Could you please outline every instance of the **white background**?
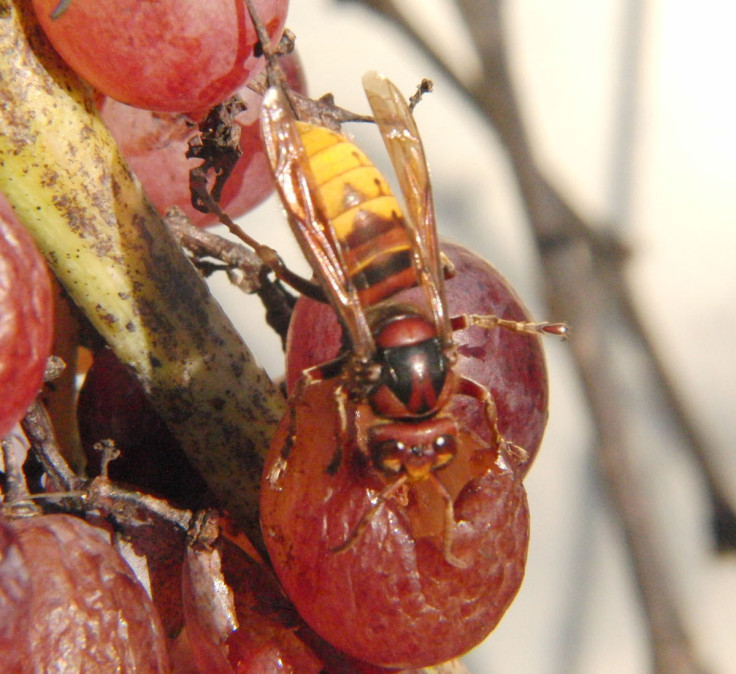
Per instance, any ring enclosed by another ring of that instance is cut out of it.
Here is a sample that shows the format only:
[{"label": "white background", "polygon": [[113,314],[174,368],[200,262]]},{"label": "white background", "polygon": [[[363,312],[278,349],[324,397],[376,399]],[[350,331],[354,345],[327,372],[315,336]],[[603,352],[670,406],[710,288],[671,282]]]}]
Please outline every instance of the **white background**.
[{"label": "white background", "polygon": [[[729,2],[650,1],[635,23],[642,32],[639,54],[628,51],[627,1],[518,0],[507,3],[505,15],[519,95],[537,157],[547,175],[590,221],[614,223],[634,249],[629,273],[638,300],[703,432],[717,450],[720,469],[736,503],[736,464],[732,439],[736,433],[736,360],[732,344],[736,318],[736,97],[734,84],[736,11]],[[592,435],[583,398],[563,344],[547,340],[552,396],[551,416],[544,447],[527,481],[532,517],[532,538],[526,579],[519,596],[496,631],[465,660],[474,674],[642,674],[649,671],[642,619],[620,535],[596,477]],[[313,96],[332,91],[342,106],[367,113],[359,77],[368,69],[382,70],[408,94],[424,76],[435,80],[435,90],[415,112],[431,166],[441,233],[473,248],[500,268],[512,281],[539,318],[549,318],[539,300],[536,263],[512,176],[492,132],[402,33],[353,2],[335,3],[324,0],[292,0],[288,25],[294,30]],[[642,469],[659,522],[660,545],[667,552],[672,584],[700,654],[712,673],[736,673],[736,557],[711,556],[706,501],[693,465],[645,390],[632,394],[631,422],[641,439]],[[277,339],[262,327],[260,306],[216,281],[214,286],[253,350],[272,375],[280,374],[283,361]],[[475,67],[451,8],[445,0],[405,0],[405,4],[464,69]],[[298,255],[278,206],[273,199],[242,220],[249,232],[296,261]],[[634,126],[626,147],[620,145],[621,95],[632,82],[636,90]],[[377,161],[382,153],[379,139],[359,140]],[[615,168],[619,156],[624,156],[623,174]]]}]

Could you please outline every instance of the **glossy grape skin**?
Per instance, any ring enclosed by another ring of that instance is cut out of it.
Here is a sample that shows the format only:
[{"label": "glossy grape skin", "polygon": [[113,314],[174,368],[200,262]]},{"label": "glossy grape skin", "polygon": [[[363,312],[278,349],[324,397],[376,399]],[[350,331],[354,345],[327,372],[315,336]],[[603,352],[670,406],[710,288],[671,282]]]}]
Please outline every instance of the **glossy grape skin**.
[{"label": "glossy grape skin", "polygon": [[46,362],[51,350],[53,335],[53,302],[49,274],[44,261],[28,233],[12,214],[7,217],[0,216],[0,380],[2,387],[0,398],[0,437],[4,436],[23,416],[40,389]]},{"label": "glossy grape skin", "polygon": [[[73,69],[102,93],[130,105],[158,111],[183,112],[208,108],[221,102],[263,67],[264,59],[255,56],[256,34],[243,0],[158,0],[154,2],[141,2],[137,0],[73,0],[57,19],[49,17],[60,0],[33,0],[33,5],[42,26],[55,48]],[[288,0],[255,0],[255,6],[272,39],[277,42],[283,30],[288,4]]]},{"label": "glossy grape skin", "polygon": [[13,610],[8,612],[6,602],[0,602],[5,625],[21,626],[12,642],[2,638],[8,627],[0,628],[0,658],[4,672],[57,671],[63,662],[64,671],[85,672],[119,671],[145,673],[169,672],[165,643],[158,618],[149,598],[131,570],[105,538],[101,531],[72,516],[60,514],[12,520],[0,520],[0,597],[13,597]]},{"label": "glossy grape skin", "polygon": [[[385,666],[406,667],[428,666],[454,658],[481,642],[496,625],[517,592],[523,577],[529,529],[527,502],[521,480],[539,446],[546,419],[547,379],[539,338],[496,329],[488,331],[473,328],[455,336],[460,358],[456,369],[489,386],[499,409],[499,425],[508,439],[526,446],[530,459],[521,463],[515,456],[489,448],[478,438],[487,432],[477,404],[456,398],[451,405],[455,416],[466,424],[458,436],[459,453],[451,464],[436,474],[454,500],[456,523],[451,553],[467,566],[450,566],[441,552],[443,500],[428,480],[409,487],[405,503],[389,499],[345,552],[334,552],[352,533],[358,521],[370,509],[377,492],[388,482],[355,446],[346,447],[336,473],[327,472],[335,452],[335,431],[339,426],[335,408],[335,381],[328,381],[308,387],[303,403],[296,406],[297,436],[284,468],[280,463],[289,421],[285,419],[271,446],[262,482],[262,527],[273,565],[286,591],[307,623],[329,642],[356,657]],[[527,319],[528,314],[499,273],[468,251],[456,246],[442,247],[456,265],[458,277],[446,283],[450,312],[497,313],[506,318]],[[339,340],[339,326],[329,322],[316,304],[304,302],[294,315],[288,353],[288,383],[292,387],[302,368],[334,356]],[[373,422],[373,413],[366,403],[355,408],[359,435]]]},{"label": "glossy grape skin", "polygon": [[[192,206],[189,182],[189,171],[201,164],[203,160],[185,157],[189,138],[196,132],[184,115],[157,113],[129,106],[109,98],[100,105],[102,117],[136,176],[140,179],[146,192],[161,214],[174,205],[182,209],[196,226],[215,225],[218,221],[215,215],[197,210]],[[235,119],[241,128],[240,147],[242,154],[225,184],[219,205],[235,220],[267,198],[273,192],[273,182],[268,161],[262,146],[259,117],[261,97],[246,86],[237,91],[248,108]],[[293,52],[278,59],[290,86],[301,93],[306,93],[304,74],[297,54]]]},{"label": "glossy grape skin", "polygon": [[[485,330],[473,327],[466,330],[455,332],[453,336],[458,352],[456,371],[486,386],[492,392],[498,411],[499,429],[507,440],[523,448],[528,453],[528,460],[519,466],[522,477],[529,470],[541,443],[548,415],[548,391],[546,365],[540,339],[536,336],[518,335],[504,329]],[[456,266],[456,277],[444,283],[451,316],[462,313],[493,314],[515,320],[531,320],[529,311],[505,278],[489,263],[460,245],[444,241],[441,247]],[[294,310],[287,347],[287,388],[289,393],[304,369],[327,361],[336,356],[340,349],[341,329],[330,306],[301,297]],[[471,401],[458,397],[453,403],[453,414],[487,441],[488,435],[480,408]],[[419,291],[413,290],[397,297],[409,297]]]}]

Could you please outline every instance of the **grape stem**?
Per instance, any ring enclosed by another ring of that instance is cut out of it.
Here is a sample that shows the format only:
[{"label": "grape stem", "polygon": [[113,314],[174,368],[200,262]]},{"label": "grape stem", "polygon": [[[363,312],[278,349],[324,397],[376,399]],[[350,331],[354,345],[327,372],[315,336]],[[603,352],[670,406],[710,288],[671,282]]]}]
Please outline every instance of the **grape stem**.
[{"label": "grape stem", "polygon": [[164,218],[166,223],[183,248],[189,252],[195,265],[206,273],[206,257],[221,261],[232,284],[247,293],[257,293],[266,310],[266,321],[280,337],[284,348],[291,314],[297,298],[287,291],[278,279],[274,280],[270,277],[271,271],[250,248],[239,243],[219,236],[205,229],[196,227],[182,211],[176,207],[171,207]]},{"label": "grape stem", "polygon": [[238,243],[219,236],[206,229],[195,226],[182,210],[177,207],[172,207],[167,212],[164,218],[167,225],[183,248],[189,252],[195,265],[199,267],[207,257],[222,262],[227,270],[237,270],[240,274],[240,279],[235,284],[245,292],[250,293],[258,291],[260,287],[260,273],[264,266],[261,260],[250,248]]},{"label": "grape stem", "polygon": [[21,422],[21,426],[28,439],[35,454],[44,468],[44,472],[52,479],[57,490],[74,491],[80,489],[85,482],[75,475],[64,459],[58,446],[50,419],[43,404],[37,399],[30,406]]},{"label": "grape stem", "polygon": [[125,488],[104,477],[100,476],[87,483],[82,500],[85,511],[99,510],[114,517],[116,521],[124,527],[134,527],[147,521],[152,515],[186,532],[190,543],[206,547],[211,546],[220,534],[215,511],[208,510],[195,512],[177,508],[165,500],[145,493]]},{"label": "grape stem", "polygon": [[[5,465],[5,493],[8,501],[24,503],[30,499],[46,499],[61,500],[63,509],[71,511],[100,511],[113,516],[122,526],[135,526],[144,522],[152,515],[186,532],[192,544],[210,546],[219,534],[214,511],[209,510],[194,512],[176,507],[163,499],[115,484],[104,475],[90,480],[85,480],[77,476],[64,459],[57,441],[49,418],[43,406],[37,399],[29,409],[21,424],[33,452],[43,466],[46,473],[54,482],[58,491],[29,496],[18,454],[10,444],[15,439],[12,435],[3,441],[2,446]],[[114,460],[115,456],[111,455],[107,460]]]},{"label": "grape stem", "polygon": [[2,491],[4,495],[3,505],[9,504],[13,507],[19,505],[29,514],[40,512],[39,508],[29,500],[30,496],[19,457],[24,453],[24,448],[20,446],[20,440],[15,434],[11,433],[1,441],[4,479]]},{"label": "grape stem", "polygon": [[372,117],[351,112],[335,105],[333,95],[328,93],[318,99],[314,99],[300,94],[289,87],[286,77],[277,58],[288,50],[293,50],[295,38],[291,31],[286,30],[279,45],[273,47],[267,31],[252,0],[245,0],[251,19],[256,29],[263,55],[267,60],[267,68],[247,86],[255,92],[263,95],[268,87],[273,86],[279,87],[284,93],[297,119],[314,123],[339,132],[341,124],[348,122],[374,122]]}]

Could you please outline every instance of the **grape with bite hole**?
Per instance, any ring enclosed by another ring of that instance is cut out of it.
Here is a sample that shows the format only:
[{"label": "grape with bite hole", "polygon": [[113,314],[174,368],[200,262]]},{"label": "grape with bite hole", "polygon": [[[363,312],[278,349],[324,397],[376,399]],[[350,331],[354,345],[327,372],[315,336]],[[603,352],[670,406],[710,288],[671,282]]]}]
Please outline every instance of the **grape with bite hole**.
[{"label": "grape with bite hole", "polygon": [[[523,446],[526,455],[490,446],[484,436],[485,419],[477,403],[454,398],[452,412],[461,423],[457,457],[436,475],[453,499],[455,520],[451,551],[459,564],[450,564],[443,553],[443,500],[429,481],[417,482],[376,508],[377,496],[388,482],[354,443],[347,443],[335,468],[336,436],[340,423],[335,403],[337,382],[329,380],[308,386],[300,403],[293,403],[297,430],[288,454],[283,451],[289,435],[289,416],[285,418],[271,446],[262,484],[261,516],[265,539],[274,567],[286,591],[307,623],[329,642],[356,657],[384,666],[413,667],[432,665],[457,657],[482,641],[502,617],[517,592],[523,577],[529,533],[528,509],[522,479],[540,443],[547,415],[547,378],[539,337],[474,327],[454,336],[459,351],[457,370],[489,387],[498,408],[499,426],[508,442]],[[450,312],[493,314],[517,320],[529,320],[528,313],[504,278],[486,262],[460,247],[444,245],[443,249],[456,266],[457,276],[446,284]],[[330,309],[301,299],[291,325],[288,355],[288,380],[291,389],[303,369],[335,356],[340,346],[340,328]],[[357,404],[353,409],[358,438],[375,419],[368,404]],[[349,546],[343,546],[369,510],[373,514]]]}]

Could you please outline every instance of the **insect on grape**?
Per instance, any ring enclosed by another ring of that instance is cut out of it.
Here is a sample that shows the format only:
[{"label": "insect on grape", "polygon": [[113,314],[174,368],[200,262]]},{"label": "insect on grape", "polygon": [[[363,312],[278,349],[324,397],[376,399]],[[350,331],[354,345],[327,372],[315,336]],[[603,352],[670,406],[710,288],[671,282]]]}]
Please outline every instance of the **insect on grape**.
[{"label": "insect on grape", "polygon": [[[450,317],[443,285],[448,266],[440,252],[429,173],[423,148],[411,109],[395,85],[379,73],[369,72],[363,78],[364,90],[394,168],[407,207],[405,215],[385,179],[359,148],[337,132],[297,120],[280,88],[268,89],[262,104],[261,126],[275,181],[293,231],[324,295],[337,313],[348,341],[348,348],[334,360],[305,370],[292,394],[290,440],[268,479],[276,482],[280,471],[288,469],[288,454],[298,435],[296,410],[310,385],[326,379],[336,379],[335,402],[339,424],[333,470],[348,443],[355,443],[383,477],[384,488],[343,543],[332,550],[337,553],[350,547],[385,501],[416,482],[429,481],[444,500],[442,551],[448,564],[463,565],[452,553],[454,518],[452,498],[440,479],[441,469],[452,462],[458,450],[459,424],[449,411],[449,403],[455,395],[470,396],[483,406],[493,448],[521,454],[525,451],[506,442],[499,431],[493,395],[482,385],[454,371],[457,354],[452,332],[474,325],[532,334],[546,333],[564,336],[567,328],[561,324],[515,322],[495,316],[466,315]],[[367,402],[375,416],[367,433],[356,434],[353,419],[356,407]],[[397,301],[397,292],[414,287],[421,288],[421,300]]]}]

